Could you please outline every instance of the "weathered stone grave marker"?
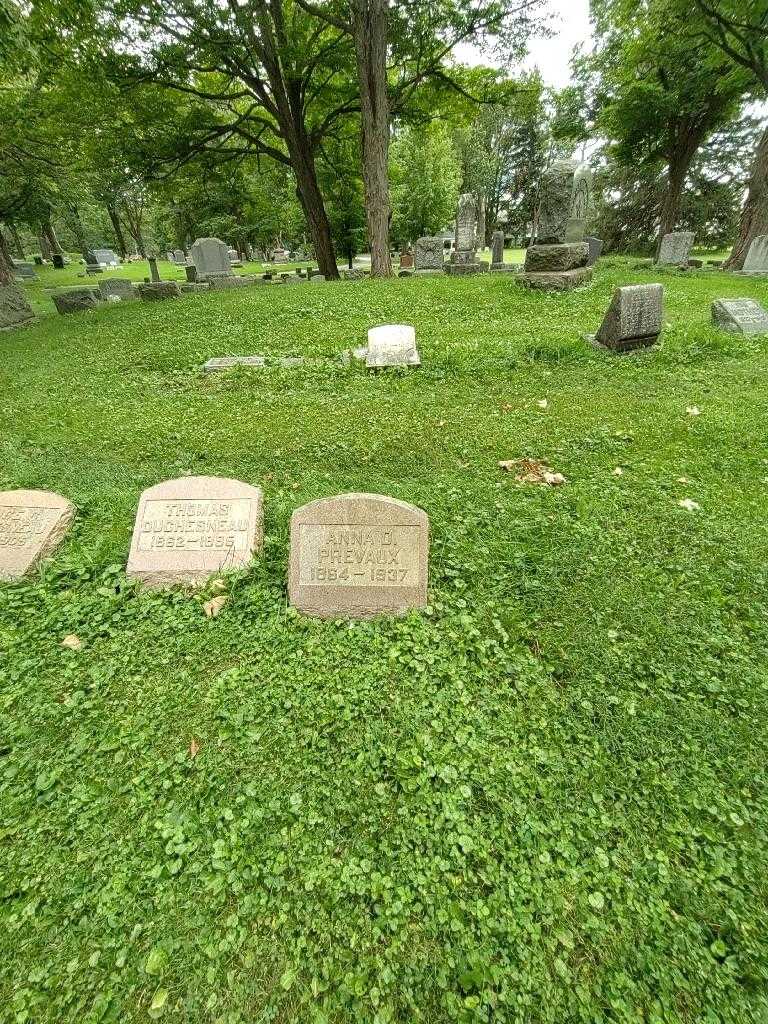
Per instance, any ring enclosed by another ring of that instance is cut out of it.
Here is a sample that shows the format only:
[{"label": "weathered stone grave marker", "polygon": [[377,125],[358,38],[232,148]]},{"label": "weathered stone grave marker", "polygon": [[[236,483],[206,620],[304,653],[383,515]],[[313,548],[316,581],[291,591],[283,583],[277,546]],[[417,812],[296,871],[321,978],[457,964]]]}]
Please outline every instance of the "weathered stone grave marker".
[{"label": "weathered stone grave marker", "polygon": [[597,335],[587,335],[587,340],[614,351],[624,352],[639,348],[649,347],[656,343],[663,327],[663,300],[664,290],[661,283],[620,287],[615,290],[611,303]]},{"label": "weathered stone grave marker", "polygon": [[742,272],[746,274],[764,274],[768,275],[768,235],[762,235],[756,237],[752,242],[747,254]]},{"label": "weathered stone grave marker", "polygon": [[589,246],[583,239],[584,226],[588,210],[591,187],[591,173],[588,167],[569,161],[557,161],[542,174],[540,185],[538,223],[536,242],[527,248],[524,272],[516,277],[517,282],[526,287],[551,291],[569,290],[589,282],[594,274],[588,263],[590,251]]},{"label": "weathered stone grave marker", "polygon": [[368,330],[368,347],[366,353],[366,368],[373,369],[400,366],[420,366],[420,359],[416,345],[415,327],[408,325],[383,325]]},{"label": "weathered stone grave marker", "polygon": [[414,260],[414,266],[417,274],[444,273],[444,246],[442,237],[425,236],[418,239],[415,245]]},{"label": "weathered stone grave marker", "polygon": [[462,275],[479,273],[480,267],[476,256],[477,233],[477,199],[472,193],[465,193],[459,197],[457,210],[455,234],[455,248],[449,259],[449,264],[446,269],[450,275]]},{"label": "weathered stone grave marker", "polygon": [[93,262],[97,263],[102,266],[119,266],[119,259],[117,255],[113,250],[105,248],[92,250],[92,254],[94,258]]},{"label": "weathered stone grave marker", "polygon": [[289,602],[307,615],[325,618],[371,618],[381,615],[400,615],[427,604],[429,537],[429,521],[426,512],[415,506],[383,495],[352,493],[315,501],[296,510],[291,518],[290,539]]},{"label": "weathered stone grave marker", "polygon": [[68,314],[96,308],[97,304],[97,299],[93,288],[83,286],[53,293],[51,298],[59,314]]},{"label": "weathered stone grave marker", "polygon": [[712,306],[712,320],[714,325],[723,331],[745,335],[768,334],[768,312],[756,301],[746,298],[738,299],[723,299],[715,301]]},{"label": "weathered stone grave marker", "polygon": [[601,256],[604,245],[604,241],[602,239],[592,236],[588,236],[584,239],[589,246],[589,251],[588,266],[594,267]]},{"label": "weathered stone grave marker", "polygon": [[117,298],[123,301],[131,300],[136,298],[136,293],[132,281],[128,279],[111,278],[99,282],[98,288],[102,299],[108,301],[112,298]]},{"label": "weathered stone grave marker", "polygon": [[142,283],[137,286],[138,295],[144,301],[159,301],[181,297],[178,283],[174,281],[156,281]]},{"label": "weathered stone grave marker", "polygon": [[34,321],[34,313],[23,289],[15,284],[0,284],[0,332],[23,326]]},{"label": "weathered stone grave marker", "polygon": [[695,232],[681,231],[664,234],[657,261],[658,266],[686,266],[695,240]]},{"label": "weathered stone grave marker", "polygon": [[198,476],[165,481],[145,490],[140,498],[126,574],[139,578],[148,587],[161,588],[177,584],[200,585],[214,573],[246,567],[263,545],[263,497],[261,489],[236,480],[216,477]]},{"label": "weathered stone grave marker", "polygon": [[0,580],[12,580],[21,578],[58,547],[66,534],[75,516],[75,508],[71,502],[56,493],[39,490],[12,490],[0,492]]},{"label": "weathered stone grave marker", "polygon": [[216,238],[199,238],[194,243],[191,249],[191,259],[197,271],[197,280],[201,281],[214,276],[232,276],[231,262],[228,249],[225,243]]}]

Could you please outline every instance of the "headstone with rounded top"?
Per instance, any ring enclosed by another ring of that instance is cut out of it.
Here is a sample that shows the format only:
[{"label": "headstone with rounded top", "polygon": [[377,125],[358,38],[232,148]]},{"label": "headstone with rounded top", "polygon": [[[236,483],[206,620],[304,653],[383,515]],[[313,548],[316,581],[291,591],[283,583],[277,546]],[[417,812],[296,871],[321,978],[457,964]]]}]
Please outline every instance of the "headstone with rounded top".
[{"label": "headstone with rounded top", "polygon": [[23,577],[57,548],[66,534],[75,516],[74,505],[59,494],[41,490],[12,490],[0,492],[0,580],[13,580]]},{"label": "headstone with rounded top", "polygon": [[209,275],[232,275],[231,261],[227,245],[218,238],[197,238],[191,249],[191,259],[197,270],[197,280],[203,280]]},{"label": "headstone with rounded top", "polygon": [[384,615],[401,615],[427,604],[429,541],[429,519],[421,508],[393,498],[377,494],[353,493],[317,500],[296,510],[291,519],[290,538],[289,602],[304,614],[322,618],[366,619]]},{"label": "headstone with rounded top", "polygon": [[181,584],[199,586],[215,573],[247,567],[263,545],[263,497],[261,489],[237,480],[206,476],[197,476],[165,481],[145,490],[140,498],[127,569],[127,575],[140,579],[147,587],[160,588]]}]

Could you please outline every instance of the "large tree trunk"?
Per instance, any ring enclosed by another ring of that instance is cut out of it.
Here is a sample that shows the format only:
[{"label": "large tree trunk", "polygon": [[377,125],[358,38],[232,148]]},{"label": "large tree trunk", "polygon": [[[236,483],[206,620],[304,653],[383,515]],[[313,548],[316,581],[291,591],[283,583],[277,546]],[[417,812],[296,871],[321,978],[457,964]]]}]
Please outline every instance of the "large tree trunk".
[{"label": "large tree trunk", "polygon": [[679,216],[683,187],[692,162],[707,133],[688,124],[675,124],[674,131],[674,141],[670,147],[668,159],[667,181],[661,210],[656,255],[658,257],[664,235],[675,230]]},{"label": "large tree trunk", "polygon": [[742,270],[752,242],[757,236],[768,233],[768,128],[767,126],[758,143],[751,173],[747,198],[743,209],[739,234],[729,258],[725,264],[726,269]]},{"label": "large tree trunk", "polygon": [[286,140],[297,185],[297,194],[305,215],[312,240],[320,272],[329,280],[338,279],[339,275],[330,227],[317,177],[313,153],[302,121],[299,123],[291,117],[286,125]]},{"label": "large tree trunk", "polygon": [[47,240],[51,252],[57,254],[63,254],[63,251],[58,239],[56,232],[51,220],[49,219],[43,222],[42,229],[44,235]]},{"label": "large tree trunk", "polygon": [[21,260],[26,260],[25,253],[22,242],[17,229],[13,222],[7,222],[8,227],[16,256]]},{"label": "large tree trunk", "polygon": [[115,236],[119,255],[122,259],[126,258],[128,252],[122,227],[117,211],[116,206],[110,203],[106,203],[106,208]]},{"label": "large tree trunk", "polygon": [[371,273],[373,277],[388,277],[392,275],[389,239],[390,206],[389,197],[388,164],[390,122],[387,74],[388,0],[351,0],[352,27],[358,73],[361,107],[362,170],[364,183],[366,220],[371,253]]},{"label": "large tree trunk", "polygon": [[14,280],[13,268],[11,258],[8,252],[5,239],[0,230],[0,286],[13,284]]},{"label": "large tree trunk", "polygon": [[77,206],[71,206],[71,224],[78,248],[83,258],[88,262],[88,246],[84,228]]}]

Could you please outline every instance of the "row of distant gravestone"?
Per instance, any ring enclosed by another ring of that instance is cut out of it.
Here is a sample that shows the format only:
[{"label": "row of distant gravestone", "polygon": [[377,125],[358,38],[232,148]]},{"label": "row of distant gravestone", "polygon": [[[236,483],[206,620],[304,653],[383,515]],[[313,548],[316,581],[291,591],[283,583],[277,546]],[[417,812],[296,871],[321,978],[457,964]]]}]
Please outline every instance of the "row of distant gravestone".
[{"label": "row of distant gravestone", "polygon": [[[306,614],[323,618],[369,618],[381,615],[398,615],[427,604],[429,525],[427,514],[417,507],[387,496],[355,493],[321,499],[296,510],[291,517],[288,591],[290,604]],[[140,497],[126,573],[154,590],[173,586],[200,587],[218,573],[246,568],[263,547],[263,490],[238,480],[203,476],[168,480],[144,491]],[[0,491],[0,579],[13,580],[23,577],[60,545],[77,514],[73,504],[59,494],[37,490]]]}]

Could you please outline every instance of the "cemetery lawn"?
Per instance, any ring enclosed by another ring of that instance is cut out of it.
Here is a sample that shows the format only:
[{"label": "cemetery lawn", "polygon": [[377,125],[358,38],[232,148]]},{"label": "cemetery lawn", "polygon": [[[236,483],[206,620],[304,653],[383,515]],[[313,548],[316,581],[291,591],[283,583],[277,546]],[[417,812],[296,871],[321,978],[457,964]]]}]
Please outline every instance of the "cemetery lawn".
[{"label": "cemetery lawn", "polygon": [[[57,317],[0,337],[0,488],[35,487],[62,492],[79,507],[74,531],[34,579],[0,586],[0,1020],[25,1024],[168,1021],[214,1024],[398,1022],[738,1024],[768,1020],[768,448],[768,339],[720,335],[709,324],[711,300],[744,295],[768,304],[768,281],[715,273],[634,271],[631,260],[605,260],[589,289],[563,296],[529,293],[500,276],[251,288]],[[424,507],[432,523],[430,607],[399,621],[347,623],[304,620],[286,606],[288,522],[294,507],[353,489],[391,495]],[[123,573],[139,493],[153,483],[185,474],[219,474],[264,487],[266,550],[251,571],[226,578],[227,603],[217,618],[206,619],[201,595],[140,593]],[[618,358],[590,348],[579,335],[597,329],[614,285],[659,280],[667,287],[667,324],[661,348]],[[415,324],[423,369],[374,375],[332,361],[384,321]],[[201,366],[211,356],[251,353],[329,357],[327,362],[203,376]],[[561,488],[519,484],[498,462],[539,458],[567,478]],[[79,651],[61,647],[71,633],[83,642]]]}]

